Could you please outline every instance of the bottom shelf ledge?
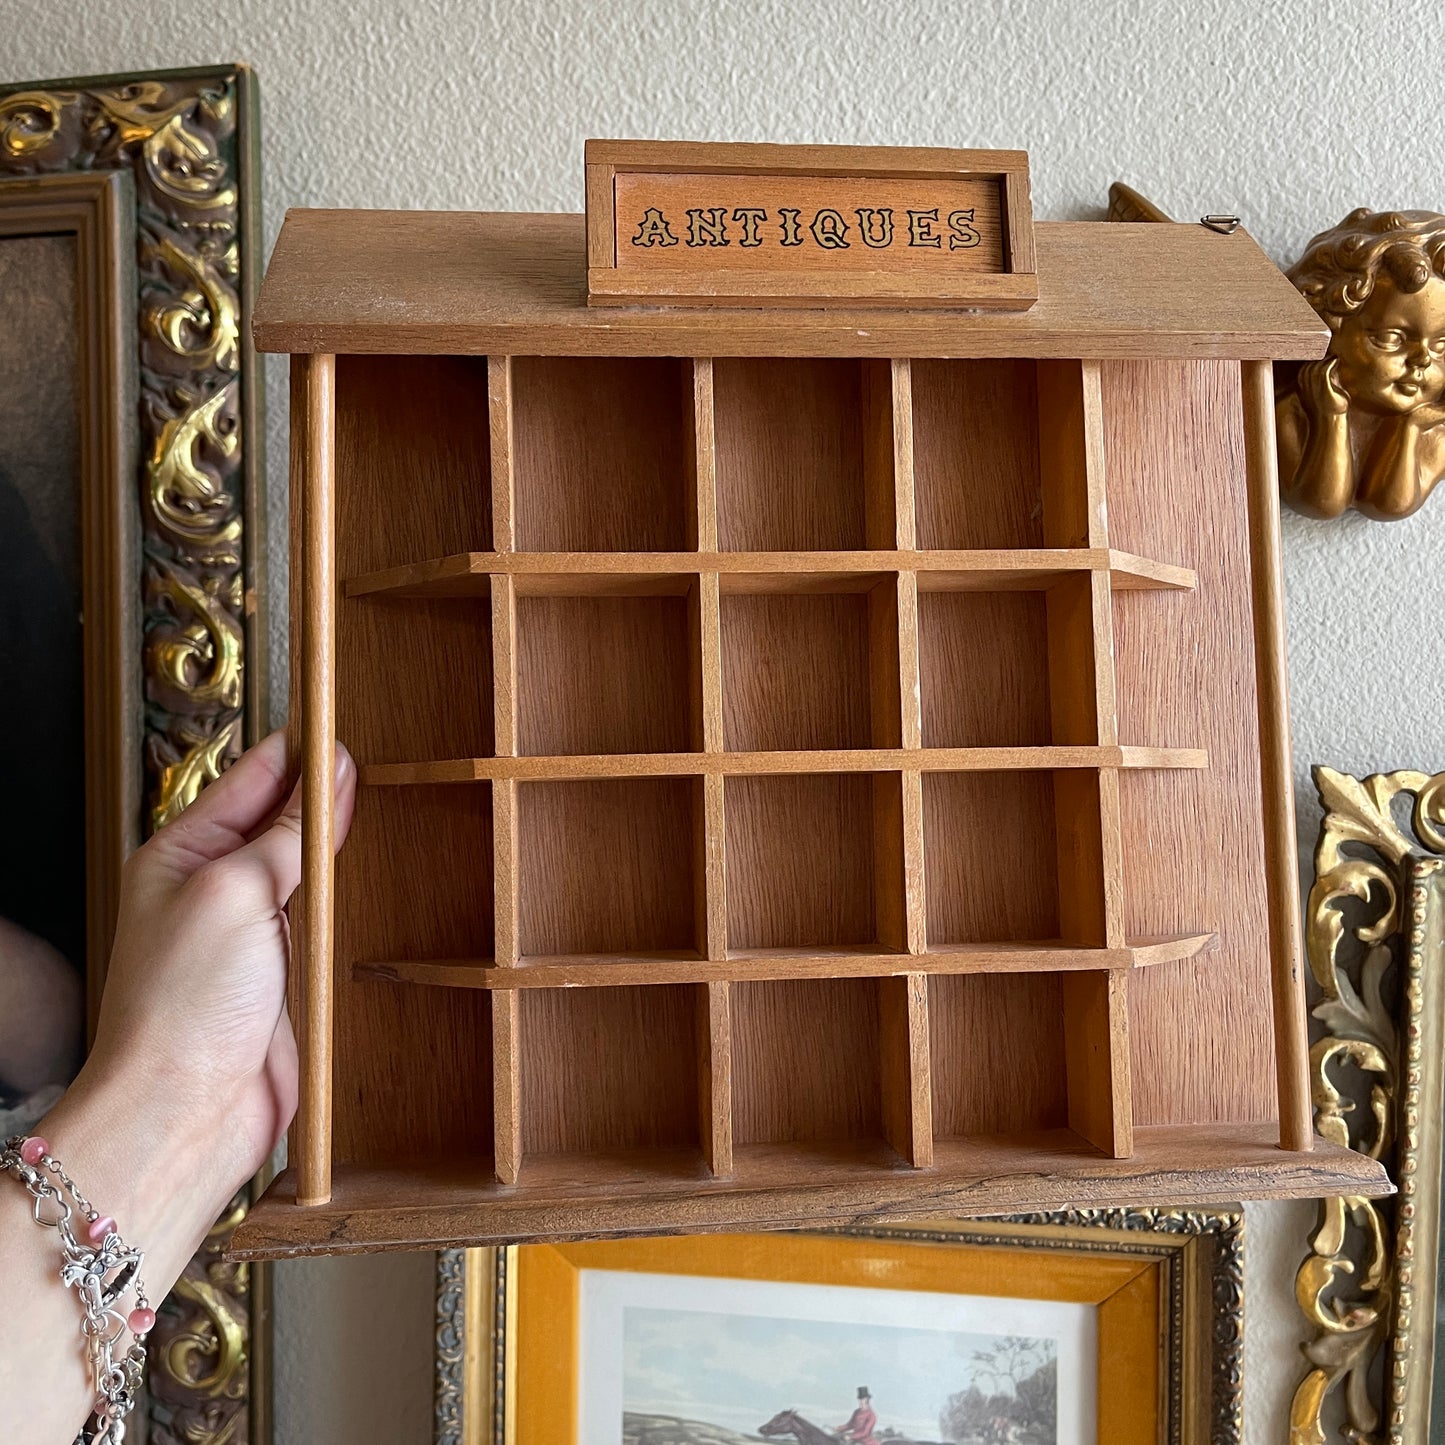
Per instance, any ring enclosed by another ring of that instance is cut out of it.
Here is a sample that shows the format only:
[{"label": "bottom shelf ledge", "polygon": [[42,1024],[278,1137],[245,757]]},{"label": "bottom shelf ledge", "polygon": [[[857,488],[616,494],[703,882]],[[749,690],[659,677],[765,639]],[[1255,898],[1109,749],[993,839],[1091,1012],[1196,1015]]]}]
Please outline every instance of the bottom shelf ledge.
[{"label": "bottom shelf ledge", "polygon": [[696,1150],[524,1162],[522,1182],[511,1188],[496,1184],[487,1161],[336,1167],[331,1201],[322,1206],[297,1206],[293,1172],[281,1174],[239,1227],[226,1254],[244,1260],[576,1238],[818,1226],[867,1219],[983,1215],[1089,1206],[1232,1203],[1241,1199],[1388,1195],[1393,1189],[1380,1163],[1319,1138],[1309,1154],[1281,1151],[1274,1123],[1145,1127],[1136,1130],[1133,1158],[1110,1160],[1068,1130],[1005,1138],[938,1140],[934,1167],[914,1171],[881,1145],[747,1145],[736,1148],[733,1177],[710,1178]]}]

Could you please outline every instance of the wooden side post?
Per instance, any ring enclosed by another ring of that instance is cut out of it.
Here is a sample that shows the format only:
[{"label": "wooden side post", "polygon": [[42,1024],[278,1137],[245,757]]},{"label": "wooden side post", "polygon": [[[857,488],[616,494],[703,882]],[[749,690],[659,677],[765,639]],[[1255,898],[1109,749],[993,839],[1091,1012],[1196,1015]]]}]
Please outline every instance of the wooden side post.
[{"label": "wooden side post", "polygon": [[1279,502],[1272,369],[1268,361],[1245,361],[1242,367],[1255,640],[1272,984],[1281,1148],[1294,1151],[1310,1151],[1314,1138],[1308,1078],[1308,1046],[1300,920],[1300,904],[1285,645]]},{"label": "wooden side post", "polygon": [[330,1200],[333,1066],[333,992],[336,710],[335,409],[335,358],[330,355],[294,356],[305,406],[303,429],[301,650],[303,840],[302,1014],[298,1030],[300,1077],[298,1112],[292,1136],[299,1205],[320,1205]]}]

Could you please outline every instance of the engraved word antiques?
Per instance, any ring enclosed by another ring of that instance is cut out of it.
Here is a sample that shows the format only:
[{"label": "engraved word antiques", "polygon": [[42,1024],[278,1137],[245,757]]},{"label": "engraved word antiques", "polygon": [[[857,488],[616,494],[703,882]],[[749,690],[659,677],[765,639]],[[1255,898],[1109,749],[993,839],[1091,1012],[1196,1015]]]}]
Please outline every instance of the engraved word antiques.
[{"label": "engraved word antiques", "polygon": [[[851,206],[847,214],[832,205],[805,214],[801,209],[778,204],[773,211],[763,206],[725,205],[690,207],[684,211],[685,225],[654,205],[646,206],[631,238],[632,247],[667,248],[683,244],[690,249],[727,247],[735,243],[740,250],[812,246],[826,252],[849,250],[856,245],[873,250],[889,250],[896,246],[935,251],[941,256],[980,248],[983,239],[976,223],[978,206],[949,210],[941,219],[939,205],[899,208],[877,202],[925,199],[891,188],[859,187],[860,197],[875,204]],[[895,227],[895,216],[901,208],[907,223]],[[716,200],[717,191],[709,186],[709,200]],[[873,265],[866,256],[854,259]],[[632,223],[620,215],[619,224]],[[786,198],[788,189],[778,187]]]},{"label": "engraved word antiques", "polygon": [[590,142],[587,148],[589,299],[595,305],[650,299],[674,305],[868,305],[904,300],[913,305],[1026,309],[1037,297],[1026,155],[1018,152],[606,142]]}]

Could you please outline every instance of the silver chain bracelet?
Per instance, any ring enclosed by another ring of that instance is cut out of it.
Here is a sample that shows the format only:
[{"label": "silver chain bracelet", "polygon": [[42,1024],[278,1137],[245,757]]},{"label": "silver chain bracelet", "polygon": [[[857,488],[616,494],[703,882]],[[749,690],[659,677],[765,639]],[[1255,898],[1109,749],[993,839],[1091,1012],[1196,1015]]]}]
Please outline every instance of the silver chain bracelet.
[{"label": "silver chain bracelet", "polygon": [[[83,1312],[82,1333],[93,1375],[96,1397],[91,1424],[77,1438],[77,1445],[120,1445],[126,1433],[125,1419],[135,1405],[142,1382],[145,1358],[144,1339],[156,1321],[139,1277],[144,1254],[123,1244],[113,1219],[102,1215],[83,1196],[41,1136],[13,1136],[0,1151],[0,1172],[12,1171],[33,1197],[32,1214],[38,1224],[58,1230],[62,1244],[61,1281],[79,1294]],[[83,1218],[86,1243],[77,1240],[72,1221],[77,1213]],[[137,1302],[127,1315],[118,1304],[133,1289]],[[116,1353],[127,1331],[134,1337],[123,1353]]]}]

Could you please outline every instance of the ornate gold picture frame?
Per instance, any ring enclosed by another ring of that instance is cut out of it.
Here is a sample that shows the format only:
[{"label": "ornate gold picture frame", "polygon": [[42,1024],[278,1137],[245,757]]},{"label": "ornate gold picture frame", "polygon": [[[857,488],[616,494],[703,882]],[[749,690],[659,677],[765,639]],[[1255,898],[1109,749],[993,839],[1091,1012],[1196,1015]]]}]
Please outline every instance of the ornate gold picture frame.
[{"label": "ornate gold picture frame", "polygon": [[[264,650],[253,646],[262,581],[261,389],[249,338],[249,311],[260,257],[256,81],[246,66],[231,66],[0,85],[0,219],[0,236],[74,236],[80,292],[82,542],[84,583],[88,976],[93,1004],[108,947],[121,859],[141,836],[179,812],[252,739],[265,718]],[[150,1350],[148,1438],[155,1443],[268,1442],[265,1273],[220,1261],[220,1249],[249,1204],[239,1196],[162,1308]]]},{"label": "ornate gold picture frame", "polygon": [[1324,811],[1307,914],[1307,951],[1316,989],[1311,1063],[1317,1128],[1325,1137],[1384,1161],[1399,1192],[1389,1200],[1326,1199],[1296,1280],[1296,1297],[1314,1334],[1304,1351],[1309,1366],[1294,1395],[1289,1426],[1291,1445],[1368,1440],[1383,1445],[1429,1445],[1434,1385],[1445,1076],[1445,773],[1398,772],[1357,779],[1322,766],[1312,771]]},{"label": "ornate gold picture frame", "polygon": [[[997,1293],[961,1266],[980,1251],[1015,1251],[1010,1275],[1028,1274],[1032,1282],[1018,1291],[1043,1299],[1087,1292],[1090,1266],[1144,1265],[1157,1294],[1158,1317],[1149,1320],[1149,1340],[1159,1344],[1157,1406],[1144,1436],[1112,1429],[1108,1439],[1157,1439],[1163,1445],[1242,1445],[1243,1282],[1243,1213],[1238,1210],[1156,1210],[1077,1210],[988,1221],[950,1220],[891,1226],[863,1226],[753,1237],[719,1236],[655,1241],[625,1241],[577,1247],[603,1260],[610,1249],[658,1258],[645,1268],[674,1273],[670,1259],[696,1249],[726,1259],[727,1251],[747,1245],[747,1277],[764,1277],[767,1241],[776,1241],[780,1257],[788,1241],[836,1242],[839,1253],[882,1253],[913,1244],[954,1251],[961,1267],[957,1292]],[[568,1347],[549,1308],[545,1325],[526,1326],[527,1290],[519,1287],[519,1249],[567,1253],[568,1245],[442,1251],[437,1257],[434,1445],[518,1445],[518,1371],[536,1373],[543,1354],[554,1374]],[[1148,1350],[1131,1350],[1111,1364],[1100,1349],[1100,1397],[1123,1409],[1127,1389],[1106,1390],[1110,1368],[1151,1363]],[[717,1257],[694,1272],[718,1274]],[[545,1384],[549,1402],[566,1392]],[[642,1268],[635,1260],[618,1268]],[[829,1250],[811,1253],[826,1261]]]}]

